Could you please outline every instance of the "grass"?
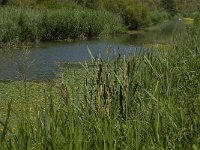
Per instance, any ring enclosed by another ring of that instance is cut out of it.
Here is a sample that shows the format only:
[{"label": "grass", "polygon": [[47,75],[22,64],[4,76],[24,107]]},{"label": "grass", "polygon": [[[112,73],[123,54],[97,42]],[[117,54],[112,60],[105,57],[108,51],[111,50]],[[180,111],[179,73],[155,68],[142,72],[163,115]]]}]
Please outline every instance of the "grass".
[{"label": "grass", "polygon": [[139,149],[192,149],[196,150],[200,148],[200,138],[199,134],[200,126],[200,71],[199,28],[200,24],[197,20],[193,27],[188,29],[187,33],[181,33],[181,36],[174,37],[173,43],[164,51],[156,51],[152,53],[148,53],[135,57],[131,56],[127,58],[116,56],[116,60],[103,62],[100,60],[93,60],[92,66],[84,62],[82,65],[84,69],[70,70],[66,70],[61,74],[58,80],[40,83],[22,81],[0,84],[1,113],[0,132],[0,149],[7,149],[100,149],[98,150],[107,149]]},{"label": "grass", "polygon": [[42,9],[18,8],[12,7],[0,7],[0,15],[1,19],[0,24],[0,42],[1,46],[5,44],[10,45],[20,44],[22,43],[43,41],[58,40],[70,39],[88,37],[95,37],[103,35],[111,35],[116,34],[125,30],[125,28],[122,22],[121,18],[111,13],[104,11],[98,11],[86,9],[78,8],[80,9],[56,9],[58,10]]}]

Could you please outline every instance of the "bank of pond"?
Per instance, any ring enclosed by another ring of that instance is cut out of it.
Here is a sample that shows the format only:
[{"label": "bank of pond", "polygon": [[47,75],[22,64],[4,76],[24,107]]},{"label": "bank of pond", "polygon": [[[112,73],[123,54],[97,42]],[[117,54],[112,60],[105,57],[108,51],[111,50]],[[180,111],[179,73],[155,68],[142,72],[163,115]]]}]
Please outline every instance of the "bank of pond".
[{"label": "bank of pond", "polygon": [[119,54],[122,56],[124,55],[127,57],[131,55],[135,55],[135,56],[143,54],[146,51],[150,51],[154,49],[160,49],[165,50],[171,42],[173,38],[172,37],[181,33],[181,32],[185,32],[185,28],[187,27],[184,22],[177,19],[173,19],[155,27],[147,30],[143,30],[120,34],[114,36],[110,36],[98,38],[76,39],[68,41],[53,41],[34,43],[30,43],[21,47],[15,48],[15,47],[4,49],[0,56],[0,61],[2,62],[0,65],[0,80],[20,80],[21,69],[24,66],[28,65],[26,73],[29,80],[40,80],[50,78],[55,78],[57,73],[61,71],[60,67],[65,66],[66,62],[69,68],[71,64],[87,61],[91,61],[91,56],[88,51],[89,48],[91,52],[95,58],[100,57],[104,60],[107,59],[107,54],[111,59]]},{"label": "bank of pond", "polygon": [[90,37],[97,37],[101,35],[114,34],[120,33],[125,31],[125,27],[120,17],[113,14],[109,12],[103,11],[98,11],[86,9],[69,9],[47,10],[24,8],[2,7],[0,10],[1,11],[0,16],[1,17],[0,24],[1,28],[0,29],[0,45],[7,44],[20,44],[24,42],[31,42],[46,41],[70,39]]},{"label": "bank of pond", "polygon": [[[105,10],[94,10],[86,8],[79,7],[75,8],[63,8],[55,9],[39,8],[19,7],[9,6],[0,7],[0,18],[1,16],[0,25],[0,47],[2,48],[6,46],[18,46],[24,44],[31,43],[35,43],[47,41],[54,41],[56,40],[61,41],[63,40],[68,41],[76,39],[82,39],[94,37],[103,37],[116,35],[128,32],[129,27],[124,21],[122,16]],[[192,21],[191,19],[187,19],[186,23],[191,23]],[[164,20],[160,19],[163,20],[157,23],[162,23]],[[140,27],[149,27],[147,25]],[[164,19],[169,19],[168,17]]]}]

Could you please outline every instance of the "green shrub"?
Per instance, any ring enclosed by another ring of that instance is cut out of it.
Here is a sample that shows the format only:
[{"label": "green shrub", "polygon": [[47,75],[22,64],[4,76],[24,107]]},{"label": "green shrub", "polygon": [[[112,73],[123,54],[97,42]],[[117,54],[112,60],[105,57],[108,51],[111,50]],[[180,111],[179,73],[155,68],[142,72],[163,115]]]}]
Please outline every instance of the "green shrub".
[{"label": "green shrub", "polygon": [[157,24],[163,22],[165,20],[170,18],[170,15],[165,11],[153,11],[153,13],[152,11],[150,15],[152,24]]},{"label": "green shrub", "polygon": [[148,6],[144,3],[139,2],[141,1],[135,0],[107,0],[103,1],[103,8],[104,8],[109,11],[111,11],[115,13],[120,15],[123,18],[124,24],[128,26],[130,30],[131,29],[137,29],[141,27],[143,27],[149,25],[150,21],[150,17],[149,13],[150,13]]},{"label": "green shrub", "polygon": [[125,25],[129,27],[129,29],[137,29],[144,26],[149,25],[150,21],[149,9],[147,5],[146,4],[141,2],[138,0],[98,0],[94,1],[90,0],[78,0],[78,3],[83,5],[82,6],[88,7],[92,9],[98,9],[102,10],[103,9],[114,13],[121,16],[123,20]]},{"label": "green shrub", "polygon": [[177,12],[176,5],[176,4],[175,0],[162,0],[163,9],[164,7],[165,9],[171,16],[175,16]]},{"label": "green shrub", "polygon": [[150,17],[149,13],[150,13],[147,6],[143,5],[138,2],[137,2],[127,1],[129,2],[124,2],[121,7],[122,7],[122,9],[121,14],[124,21],[127,26],[128,24],[129,29],[138,29],[139,27],[143,27],[149,25],[150,21]]}]

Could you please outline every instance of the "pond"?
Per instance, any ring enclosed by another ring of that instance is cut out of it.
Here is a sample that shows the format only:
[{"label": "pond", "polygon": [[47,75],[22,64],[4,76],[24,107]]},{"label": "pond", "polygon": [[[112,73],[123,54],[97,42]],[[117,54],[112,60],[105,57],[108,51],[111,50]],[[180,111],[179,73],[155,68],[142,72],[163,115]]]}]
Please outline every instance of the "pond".
[{"label": "pond", "polygon": [[[88,52],[88,48],[90,49],[94,57],[100,54],[103,59],[105,58],[106,54],[106,49],[110,48],[110,53],[112,57],[116,53],[120,53],[121,55],[138,54],[142,52],[144,44],[149,44],[166,43],[174,33],[181,31],[185,28],[182,21],[176,19],[166,22],[161,25],[150,30],[140,32],[132,34],[123,34],[118,36],[107,38],[99,39],[95,38],[91,39],[75,41],[71,42],[46,42],[38,44],[28,50],[28,53],[21,50],[13,50],[12,52],[8,52],[0,53],[0,80],[17,80],[21,79],[24,72],[29,80],[41,80],[45,79],[54,78],[56,74],[59,70],[59,64],[66,63],[76,63],[84,61],[90,61],[91,57]],[[66,65],[69,67],[71,65]]]}]

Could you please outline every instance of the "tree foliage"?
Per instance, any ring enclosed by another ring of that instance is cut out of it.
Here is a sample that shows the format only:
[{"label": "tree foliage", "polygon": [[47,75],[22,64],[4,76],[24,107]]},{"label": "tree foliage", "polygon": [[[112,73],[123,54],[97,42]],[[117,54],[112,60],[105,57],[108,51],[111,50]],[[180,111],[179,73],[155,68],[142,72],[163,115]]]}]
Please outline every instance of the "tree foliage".
[{"label": "tree foliage", "polygon": [[7,1],[9,5],[25,6],[38,7],[43,7],[54,9],[65,7],[70,8],[83,7],[91,9],[100,10],[106,10],[116,14],[122,17],[125,25],[126,25],[131,29],[135,29],[146,26],[150,24],[153,24],[161,22],[165,19],[168,19],[171,15],[172,17],[177,15],[188,16],[200,10],[200,4],[199,0],[190,0],[188,3],[188,0],[1,0],[6,2]]},{"label": "tree foliage", "polygon": [[162,4],[165,10],[170,13],[170,15],[174,16],[177,12],[176,7],[175,1],[173,0],[162,0]]}]

